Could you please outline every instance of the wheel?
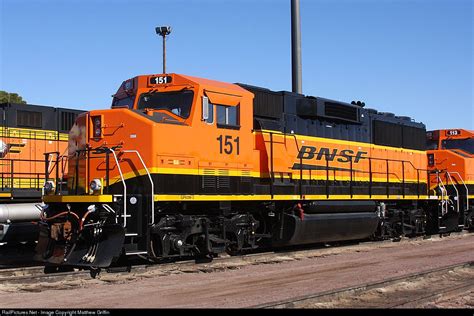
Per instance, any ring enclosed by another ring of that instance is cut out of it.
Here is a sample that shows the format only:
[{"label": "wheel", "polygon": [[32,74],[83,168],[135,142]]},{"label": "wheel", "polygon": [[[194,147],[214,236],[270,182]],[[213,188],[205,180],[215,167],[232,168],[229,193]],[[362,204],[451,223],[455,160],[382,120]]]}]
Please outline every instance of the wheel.
[{"label": "wheel", "polygon": [[203,263],[209,263],[213,261],[213,258],[212,254],[200,254],[195,256],[195,262],[196,264]]},{"label": "wheel", "polygon": [[58,271],[58,266],[45,266],[43,271],[44,271],[45,274],[57,273]]},{"label": "wheel", "polygon": [[90,276],[94,279],[100,274],[101,270],[101,268],[91,267],[90,270]]}]

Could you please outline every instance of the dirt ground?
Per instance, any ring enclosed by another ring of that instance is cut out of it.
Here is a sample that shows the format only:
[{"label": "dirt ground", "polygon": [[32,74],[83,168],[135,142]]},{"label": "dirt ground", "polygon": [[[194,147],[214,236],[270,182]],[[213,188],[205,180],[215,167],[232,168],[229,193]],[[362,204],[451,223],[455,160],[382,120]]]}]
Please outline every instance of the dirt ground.
[{"label": "dirt ground", "polygon": [[[217,261],[213,263],[171,268],[154,268],[143,272],[126,274],[101,274],[99,279],[66,279],[62,282],[34,284],[0,284],[1,308],[229,308],[248,307],[311,294],[373,282],[474,260],[474,234],[424,240],[404,241],[397,243],[388,242],[319,249],[292,254],[273,255],[271,260],[236,259],[229,263]],[[472,307],[472,291],[460,297],[456,297],[463,308]],[[443,303],[448,308],[453,300]]]},{"label": "dirt ground", "polygon": [[277,307],[306,308],[390,308],[396,307],[405,308],[474,308],[474,266],[456,268],[452,270],[432,273],[389,284],[384,286],[366,290],[350,291],[339,293],[333,295],[311,298],[289,304],[292,306],[285,306]]}]

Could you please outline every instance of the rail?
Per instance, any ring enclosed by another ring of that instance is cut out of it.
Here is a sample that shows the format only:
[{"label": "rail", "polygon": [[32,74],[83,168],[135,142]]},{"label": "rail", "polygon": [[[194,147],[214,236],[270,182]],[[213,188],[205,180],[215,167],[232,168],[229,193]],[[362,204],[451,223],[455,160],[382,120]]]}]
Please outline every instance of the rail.
[{"label": "rail", "polygon": [[120,176],[124,189],[123,202],[124,202],[123,215],[123,227],[126,228],[127,222],[127,188],[123,175],[117,156],[115,152],[112,148],[108,148],[108,149],[113,155],[119,172]]},{"label": "rail", "polygon": [[445,198],[447,195],[447,191],[441,178],[439,175],[439,172],[436,172],[438,183],[438,185],[441,191],[441,202],[442,214],[443,216],[447,213],[448,209],[448,207],[447,202]]},{"label": "rail", "polygon": [[136,154],[140,160],[147,174],[150,181],[151,187],[151,224],[154,224],[154,215],[155,217],[154,210],[154,184],[150,173],[147,167],[140,154],[137,150],[123,150],[124,153],[136,153]]},{"label": "rail", "polygon": [[[420,172],[426,172],[428,184],[425,193],[428,194],[429,186],[429,170],[416,167],[410,160],[404,160],[383,158],[371,157],[366,157],[369,165],[368,167],[369,171],[353,169],[353,159],[357,156],[353,155],[346,155],[323,153],[321,159],[324,155],[325,165],[325,169],[320,169],[326,172],[326,177],[325,188],[327,199],[331,195],[329,191],[330,171],[332,170],[334,174],[334,181],[336,181],[335,169],[329,166],[329,162],[338,157],[346,159],[349,158],[350,170],[337,170],[340,172],[349,172],[349,195],[353,197],[355,173],[369,174],[369,180],[368,193],[371,198],[373,194],[374,180],[374,175],[381,174],[385,175],[385,184],[385,193],[388,199],[392,194],[390,192],[390,179],[395,178],[401,185],[401,194],[404,198],[406,194],[406,185],[410,183],[416,183],[416,193],[419,198],[421,194]],[[297,151],[299,152],[299,144],[296,135],[285,133],[260,130],[261,133],[269,134],[270,150],[270,194],[273,199],[274,193],[275,172],[274,167],[274,135],[280,135],[286,137],[293,137]],[[302,157],[299,157],[299,179],[298,190],[301,199],[303,196],[302,184],[303,180],[303,170]],[[406,166],[411,167],[416,173],[416,182],[410,181],[406,182]],[[385,162],[385,172],[373,171],[373,161]],[[390,164],[401,163],[401,176],[395,173],[390,171]],[[310,175],[311,182],[311,170],[308,170]],[[264,139],[264,143],[269,141]],[[330,161],[329,156],[332,157]]]},{"label": "rail", "polygon": [[14,193],[15,190],[31,190],[40,191],[43,186],[43,182],[45,178],[45,173],[36,170],[42,170],[43,161],[34,159],[4,159],[6,158],[0,160],[0,172],[1,176],[0,181],[0,192],[5,192]]},{"label": "rail", "polygon": [[[105,182],[104,193],[109,194],[110,184],[110,167],[109,156],[112,155],[118,170],[119,176],[123,186],[123,213],[121,216],[124,218],[123,223],[123,227],[127,227],[127,216],[129,216],[127,210],[127,186],[116,150],[120,147],[118,146],[110,148],[108,147],[90,148],[76,151],[76,159],[77,157],[74,179],[75,177],[75,183],[72,188],[72,190],[76,189],[76,194],[78,194],[78,185],[79,171],[78,169],[80,152],[87,154],[83,157],[88,157],[88,153],[92,151],[96,154],[105,154]],[[45,154],[44,164],[45,162],[46,182],[50,177],[52,170],[56,170],[55,180],[61,184],[63,180],[59,181],[58,180],[64,178],[64,167],[68,162],[69,156],[59,155],[59,152],[50,152]],[[151,185],[151,221],[153,224],[155,219],[154,190],[154,183],[149,170],[138,150],[119,150],[119,154],[132,153],[136,154],[144,168]],[[95,156],[91,158],[102,158],[99,156]],[[61,170],[61,178],[58,176]],[[57,159],[53,159],[54,155]],[[54,194],[58,194],[57,190]]]},{"label": "rail", "polygon": [[[44,152],[45,160],[44,158],[45,166],[45,182],[49,180],[52,172],[55,171],[55,181],[56,185],[55,190],[55,194],[59,194],[63,191],[63,187],[65,175],[65,169],[67,165],[67,158],[64,154],[66,153],[61,154],[58,152]],[[53,158],[56,157],[56,159]]]},{"label": "rail", "polygon": [[457,175],[465,188],[466,192],[466,207],[468,210],[469,206],[469,192],[468,187],[465,183],[462,177],[459,172],[451,172],[449,173]]},{"label": "rail", "polygon": [[456,193],[456,199],[457,211],[459,214],[460,210],[459,192],[449,172],[445,172],[446,176],[449,180],[453,186],[454,189]]},{"label": "rail", "polygon": [[[250,307],[259,309],[268,308],[301,308],[314,307],[316,303],[334,301],[342,297],[347,296],[356,297],[370,290],[378,289],[396,285],[405,282],[414,282],[418,281],[422,278],[427,278],[435,276],[445,279],[447,274],[458,269],[470,268],[474,265],[472,261],[469,261],[460,263],[407,274],[388,278],[372,282],[359,284],[354,286],[343,287],[311,294],[255,305]],[[393,300],[394,302],[383,298],[378,302],[382,305],[368,304],[367,306],[381,308],[379,307],[390,308],[406,305],[406,304],[418,301],[422,301],[428,298],[432,299],[439,298],[441,294],[460,288],[468,290],[471,285],[468,279],[466,283],[456,280],[456,285],[447,289],[444,286],[439,289],[431,290],[427,293],[426,291],[413,291],[413,295],[403,295],[401,301]],[[397,296],[393,295],[394,299]]]}]

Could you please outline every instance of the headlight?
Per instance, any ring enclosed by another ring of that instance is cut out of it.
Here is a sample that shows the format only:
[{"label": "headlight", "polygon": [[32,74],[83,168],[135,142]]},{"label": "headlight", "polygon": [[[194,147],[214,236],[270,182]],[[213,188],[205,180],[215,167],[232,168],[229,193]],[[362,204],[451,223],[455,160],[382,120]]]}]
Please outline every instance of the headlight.
[{"label": "headlight", "polygon": [[44,188],[44,192],[47,194],[51,194],[53,191],[54,193],[55,185],[54,181],[46,181],[43,188]]},{"label": "headlight", "polygon": [[93,137],[96,138],[101,138],[102,136],[102,118],[99,114],[99,116],[93,116],[91,117],[92,121],[93,131]]},{"label": "headlight", "polygon": [[101,181],[99,179],[95,179],[91,181],[90,185],[90,189],[93,191],[99,191],[101,188]]}]

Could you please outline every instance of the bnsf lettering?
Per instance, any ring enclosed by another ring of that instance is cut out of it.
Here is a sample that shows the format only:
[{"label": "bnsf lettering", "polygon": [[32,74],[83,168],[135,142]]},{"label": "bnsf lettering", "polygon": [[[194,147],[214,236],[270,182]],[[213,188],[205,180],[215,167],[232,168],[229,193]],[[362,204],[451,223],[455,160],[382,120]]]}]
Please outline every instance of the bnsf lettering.
[{"label": "bnsf lettering", "polygon": [[338,158],[336,160],[343,163],[351,161],[353,157],[353,163],[358,163],[361,159],[366,158],[363,156],[368,153],[363,151],[359,151],[354,155],[354,150],[347,149],[341,150],[338,155],[338,149],[332,149],[322,147],[317,152],[317,148],[312,146],[302,146],[297,157],[299,159],[312,159],[321,160],[325,157],[327,161],[334,161],[337,155]]}]

